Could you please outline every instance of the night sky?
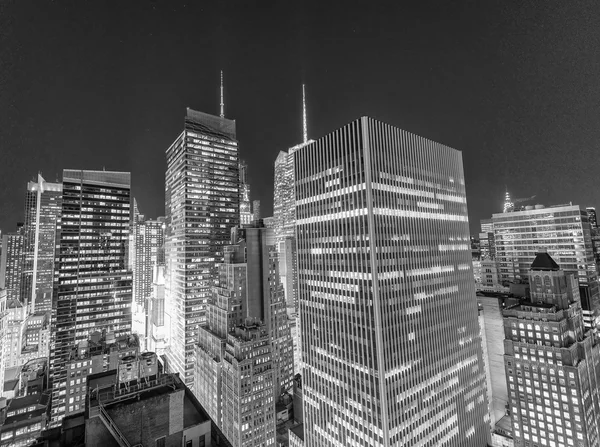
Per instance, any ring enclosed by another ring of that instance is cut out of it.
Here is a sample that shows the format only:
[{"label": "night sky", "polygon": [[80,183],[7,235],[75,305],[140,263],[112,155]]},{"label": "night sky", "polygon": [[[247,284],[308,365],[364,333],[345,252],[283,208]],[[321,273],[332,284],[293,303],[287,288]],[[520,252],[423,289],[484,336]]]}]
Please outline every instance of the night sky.
[{"label": "night sky", "polygon": [[463,151],[471,231],[478,232],[479,220],[500,212],[506,184],[514,197],[537,196],[533,203],[600,205],[598,184],[600,127],[600,3],[596,1],[499,1],[395,2],[196,1],[192,2],[1,1],[0,6],[0,229],[11,232],[23,216],[26,185],[40,170],[47,181],[58,181],[64,168],[132,171],[132,192],[142,212],[152,218],[164,214],[165,150],[182,130],[186,106],[212,114],[219,114],[219,71],[224,69],[227,118],[236,119],[241,158],[247,160],[253,199],[261,199],[264,216],[272,214],[273,164],[278,152],[301,142],[301,85],[306,82],[309,137],[316,139],[365,114]]}]

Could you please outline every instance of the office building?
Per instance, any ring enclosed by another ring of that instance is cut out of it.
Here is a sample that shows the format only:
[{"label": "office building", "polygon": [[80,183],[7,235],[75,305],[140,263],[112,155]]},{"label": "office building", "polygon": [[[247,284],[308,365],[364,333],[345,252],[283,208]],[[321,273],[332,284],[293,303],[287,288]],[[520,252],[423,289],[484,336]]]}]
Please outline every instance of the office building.
[{"label": "office building", "polygon": [[28,315],[21,324],[20,350],[19,363],[20,365],[39,358],[48,358],[50,351],[51,312],[38,312]]},{"label": "office building", "polygon": [[149,300],[148,317],[148,330],[146,340],[146,346],[149,351],[154,352],[159,356],[164,355],[167,344],[168,331],[169,323],[166,319],[165,306],[165,291],[164,266],[157,266],[154,270],[154,276],[151,297]]},{"label": "office building", "polygon": [[183,131],[167,151],[166,194],[166,215],[165,254],[166,260],[165,283],[165,309],[171,322],[168,350],[166,354],[169,371],[181,373],[181,378],[188,387],[193,388],[194,360],[194,346],[197,340],[199,327],[205,320],[205,309],[217,271],[217,263],[223,262],[223,246],[229,242],[231,228],[238,225],[240,220],[239,189],[238,144],[236,140],[235,121],[195,111],[188,108]]},{"label": "office building", "polygon": [[139,336],[142,349],[147,349],[149,300],[152,293],[153,274],[156,267],[164,264],[164,236],[165,226],[164,217],[159,217],[155,220],[148,219],[142,214],[138,214],[133,226],[134,237],[135,241],[133,247],[133,298],[134,302],[133,311],[132,331]]},{"label": "office building", "polygon": [[7,301],[17,300],[21,301],[21,293],[20,295],[23,267],[23,238],[22,231],[14,233],[7,233],[2,235],[2,251],[0,257],[0,289],[5,289],[7,293]]},{"label": "office building", "polygon": [[240,201],[240,224],[245,225],[249,224],[253,220],[253,216],[252,205],[250,198],[250,187],[248,177],[248,167],[246,162],[241,159],[239,163]]},{"label": "office building", "polygon": [[134,248],[135,252],[133,273],[134,273],[133,289],[134,303],[146,306],[146,300],[151,296],[153,274],[155,266],[164,265],[164,241],[165,221],[165,217],[158,217],[156,220],[146,219],[144,215],[139,215],[134,229],[135,241]]},{"label": "office building", "polygon": [[201,328],[196,354],[197,367],[195,388],[198,399],[232,444],[237,447],[271,445],[275,444],[276,404],[282,395],[292,387],[293,371],[293,356],[291,334],[288,326],[282,287],[279,281],[277,254],[271,230],[264,228],[258,221],[255,226],[232,230],[231,245],[225,248],[225,262],[219,265],[218,285],[213,289],[213,298],[207,309],[207,325]]},{"label": "office building", "polygon": [[115,337],[131,334],[132,272],[126,268],[126,254],[130,223],[130,173],[107,171],[63,170],[63,195],[61,217],[57,227],[56,265],[53,297],[50,364],[50,380],[52,387],[52,411],[51,422],[54,427],[59,424],[65,413],[68,403],[66,394],[67,378],[66,365],[69,361],[72,349],[80,342],[87,340],[95,332],[113,333]]},{"label": "office building", "polygon": [[303,373],[302,377],[304,434],[305,446],[484,446],[490,439],[488,406],[472,268],[464,177],[461,152],[372,119],[365,116],[295,152],[296,223]]},{"label": "office building", "polygon": [[211,420],[190,391],[175,374],[162,374],[159,369],[156,354],[150,352],[139,355],[122,358],[117,369],[88,376],[88,386],[89,402],[86,407],[85,418],[85,443],[87,447],[115,445],[126,446],[174,446],[201,447],[213,445],[226,445],[221,441],[212,445]]},{"label": "office building", "polygon": [[5,359],[6,353],[6,347],[7,339],[6,335],[7,329],[7,319],[8,315],[7,304],[7,293],[5,289],[0,289],[0,388],[0,398],[3,397],[3,390],[5,378],[6,363]]},{"label": "office building", "polygon": [[584,314],[584,321],[588,327],[596,327],[600,322],[600,292],[598,286],[598,277],[593,249],[591,231],[587,212],[576,205],[563,205],[546,208],[542,205],[528,206],[522,211],[499,213],[492,215],[496,255],[501,275],[501,282],[523,282],[527,280],[530,266],[535,258],[538,247],[545,247],[548,252],[567,273],[573,273],[579,282],[581,302]]},{"label": "office building", "polygon": [[11,368],[21,366],[21,360],[22,336],[23,322],[25,321],[26,309],[18,299],[7,300],[6,309],[7,313],[6,318],[5,344],[3,345],[5,352],[4,359],[6,368]]},{"label": "office building", "polygon": [[49,395],[47,391],[47,359],[37,359],[22,366],[21,371],[17,378],[15,394],[8,402],[7,406],[0,410],[0,446],[28,446],[33,444],[47,426],[48,418],[48,409],[50,402]]},{"label": "office building", "polygon": [[588,215],[588,219],[591,227],[593,229],[598,228],[597,220],[597,216],[595,207],[586,207],[586,211]]},{"label": "office building", "polygon": [[564,272],[544,248],[539,248],[531,266],[529,278],[532,300],[504,309],[505,354],[504,358],[510,409],[513,425],[512,435],[516,447],[535,446],[599,446],[600,442],[598,430],[600,421],[598,388],[600,384],[600,347],[591,332],[584,329],[577,276]]},{"label": "office building", "polygon": [[27,309],[27,314],[39,312],[51,311],[54,267],[56,226],[61,210],[62,184],[46,182],[42,176],[38,174],[37,182],[33,181],[28,182],[25,205],[24,239],[23,246],[23,275],[21,287],[21,298]]},{"label": "office building", "polygon": [[260,200],[253,200],[252,203],[252,212],[253,220],[258,220],[262,218],[260,202]]}]

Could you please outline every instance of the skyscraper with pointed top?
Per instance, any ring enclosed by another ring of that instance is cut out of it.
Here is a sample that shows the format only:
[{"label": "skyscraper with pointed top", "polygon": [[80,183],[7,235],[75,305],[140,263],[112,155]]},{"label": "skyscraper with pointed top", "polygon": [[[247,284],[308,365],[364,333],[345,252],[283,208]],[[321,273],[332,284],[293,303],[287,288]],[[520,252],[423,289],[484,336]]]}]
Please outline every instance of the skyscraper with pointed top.
[{"label": "skyscraper with pointed top", "polygon": [[[297,316],[297,288],[295,227],[296,221],[294,184],[295,180],[294,163],[294,152],[314,141],[308,139],[306,97],[306,91],[304,83],[302,89],[302,128],[303,142],[291,148],[287,151],[280,151],[275,162],[274,169],[274,211],[273,215],[275,236],[280,259],[280,276],[283,284],[288,315],[295,320]],[[300,357],[298,324],[293,327],[294,335],[294,350],[295,370],[300,371]]]},{"label": "skyscraper with pointed top", "polygon": [[167,165],[165,191],[166,223],[165,242],[165,306],[171,326],[166,355],[169,369],[180,374],[186,385],[193,389],[194,377],[194,344],[197,339],[199,326],[205,322],[205,309],[217,272],[216,264],[223,262],[223,247],[229,240],[231,227],[239,225],[239,203],[240,199],[239,182],[238,147],[235,121],[224,118],[223,85],[221,81],[220,117],[187,108],[184,129],[166,151]]}]

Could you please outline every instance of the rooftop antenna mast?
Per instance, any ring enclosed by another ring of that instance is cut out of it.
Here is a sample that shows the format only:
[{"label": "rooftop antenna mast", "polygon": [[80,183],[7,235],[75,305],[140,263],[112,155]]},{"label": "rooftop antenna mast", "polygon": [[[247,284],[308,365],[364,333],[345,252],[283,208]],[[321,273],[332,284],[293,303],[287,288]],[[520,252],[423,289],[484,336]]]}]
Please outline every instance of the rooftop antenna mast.
[{"label": "rooftop antenna mast", "polygon": [[303,143],[307,143],[308,139],[307,128],[307,120],[306,105],[305,84],[302,85],[303,93]]},{"label": "rooftop antenna mast", "polygon": [[220,78],[221,82],[220,83],[220,117],[224,119],[224,95],[223,76],[223,72],[221,69]]}]

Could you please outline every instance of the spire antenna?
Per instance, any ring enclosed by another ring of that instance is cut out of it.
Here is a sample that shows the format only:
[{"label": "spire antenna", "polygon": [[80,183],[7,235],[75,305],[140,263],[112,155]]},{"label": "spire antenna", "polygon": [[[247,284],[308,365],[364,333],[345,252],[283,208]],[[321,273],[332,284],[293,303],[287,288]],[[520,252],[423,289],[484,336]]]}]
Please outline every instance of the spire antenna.
[{"label": "spire antenna", "polygon": [[223,72],[221,69],[220,77],[221,75],[220,81],[221,79],[220,86],[220,117],[224,119],[224,93],[223,76]]},{"label": "spire antenna", "polygon": [[305,84],[302,85],[303,93],[303,143],[307,143],[308,139],[307,128],[307,118],[306,105]]}]

